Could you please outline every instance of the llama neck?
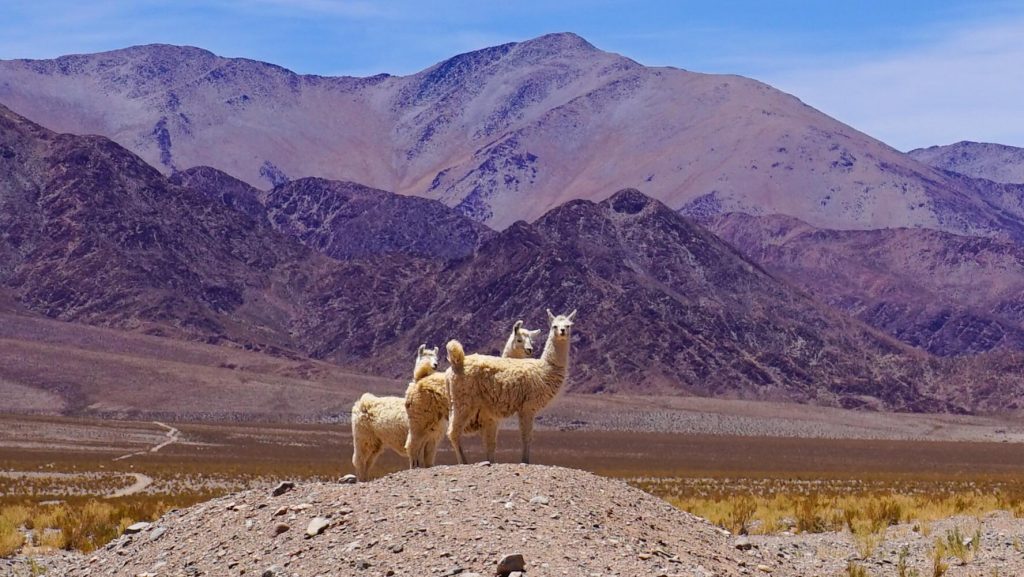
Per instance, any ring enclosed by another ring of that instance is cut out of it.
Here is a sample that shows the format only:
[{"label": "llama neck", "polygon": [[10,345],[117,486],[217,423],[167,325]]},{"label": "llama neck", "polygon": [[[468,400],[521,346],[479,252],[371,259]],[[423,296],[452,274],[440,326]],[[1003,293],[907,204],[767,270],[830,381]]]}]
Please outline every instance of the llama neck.
[{"label": "llama neck", "polygon": [[555,331],[550,330],[541,359],[547,364],[555,368],[564,369],[568,366],[569,349],[570,347],[569,339],[564,339],[560,340],[555,338]]},{"label": "llama neck", "polygon": [[514,349],[515,334],[512,334],[507,340],[503,350],[501,356],[506,358],[511,356]]}]

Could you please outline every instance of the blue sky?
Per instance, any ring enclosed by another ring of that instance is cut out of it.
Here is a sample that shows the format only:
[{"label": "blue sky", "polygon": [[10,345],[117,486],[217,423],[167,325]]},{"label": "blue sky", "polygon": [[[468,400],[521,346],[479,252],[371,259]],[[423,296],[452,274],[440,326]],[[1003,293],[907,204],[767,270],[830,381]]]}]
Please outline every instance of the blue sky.
[{"label": "blue sky", "polygon": [[575,31],[602,49],[617,52],[649,65],[668,65],[703,72],[742,74],[762,80],[797,96],[813,106],[900,149],[967,139],[1024,145],[1024,3],[1001,0],[953,1],[742,1],[738,0],[655,2],[549,0],[503,3],[480,1],[215,0],[203,2],[154,0],[73,2],[58,0],[1,0],[0,58],[44,58],[157,42],[200,46],[226,56],[242,56],[271,62],[299,72],[332,75],[409,74],[460,52],[557,31]]}]

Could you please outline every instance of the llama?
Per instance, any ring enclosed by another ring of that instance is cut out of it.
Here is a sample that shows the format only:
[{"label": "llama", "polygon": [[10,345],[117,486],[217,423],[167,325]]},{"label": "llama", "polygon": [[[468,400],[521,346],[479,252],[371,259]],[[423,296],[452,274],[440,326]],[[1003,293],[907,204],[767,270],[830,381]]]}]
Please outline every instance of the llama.
[{"label": "llama", "polygon": [[541,330],[530,330],[522,328],[523,324],[523,320],[517,320],[502,352],[501,356],[507,358],[525,358],[532,357],[533,353],[533,338],[539,334]]},{"label": "llama", "polygon": [[447,349],[450,366],[445,373],[452,401],[451,420],[447,433],[461,465],[467,462],[461,443],[461,436],[472,422],[479,421],[486,450],[487,460],[494,462],[495,456],[497,431],[499,420],[518,414],[522,445],[522,463],[529,463],[533,423],[536,413],[545,407],[559,392],[567,376],[571,331],[576,314],[575,310],[569,314],[556,316],[547,310],[550,326],[548,338],[540,359],[507,359],[477,354],[466,356],[460,342],[453,340],[448,342]]},{"label": "llama", "polygon": [[[408,418],[409,430],[405,446],[410,462],[410,468],[433,466],[438,444],[446,431],[451,407],[449,390],[444,373],[435,373],[423,378],[417,378],[410,382],[406,392],[405,403]],[[522,319],[515,323],[501,356],[508,358],[525,358],[533,355],[533,338],[541,331],[524,329]],[[478,430],[479,424],[469,423],[467,431]]]},{"label": "llama", "polygon": [[[385,447],[402,456],[407,456],[405,445],[408,432],[408,422],[404,397],[379,397],[366,392],[353,406],[351,416],[353,447],[352,461],[359,481],[369,480],[369,472],[377,458]],[[438,347],[427,349],[425,344],[419,347],[414,368],[414,379],[424,379],[435,373],[437,366]]]}]

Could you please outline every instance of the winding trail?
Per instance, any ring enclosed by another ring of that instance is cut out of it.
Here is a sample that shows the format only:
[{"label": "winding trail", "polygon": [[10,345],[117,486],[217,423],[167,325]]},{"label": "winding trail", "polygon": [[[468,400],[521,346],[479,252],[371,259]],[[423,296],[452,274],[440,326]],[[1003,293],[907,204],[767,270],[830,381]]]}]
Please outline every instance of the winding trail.
[{"label": "winding trail", "polygon": [[108,499],[129,496],[141,492],[154,482],[153,478],[147,475],[139,473],[127,473],[125,474],[135,478],[135,483],[125,488],[112,492],[104,497]]},{"label": "winding trail", "polygon": [[[158,444],[151,447],[147,450],[133,452],[114,458],[113,461],[121,461],[135,456],[144,455],[148,453],[155,453],[168,446],[180,440],[180,432],[178,429],[158,421],[153,421],[153,423],[167,430],[165,435],[166,439]],[[122,489],[117,490],[105,496],[105,498],[115,498],[129,496],[142,492],[154,482],[153,478],[147,475],[139,473],[124,473],[135,478],[135,482],[131,485]]]},{"label": "winding trail", "polygon": [[118,461],[127,459],[131,457],[157,452],[167,446],[179,441],[180,439],[180,431],[175,428],[158,421],[153,421],[153,423],[163,428],[167,429],[166,440],[152,447],[145,451],[139,451],[130,453],[114,458],[113,461]]}]

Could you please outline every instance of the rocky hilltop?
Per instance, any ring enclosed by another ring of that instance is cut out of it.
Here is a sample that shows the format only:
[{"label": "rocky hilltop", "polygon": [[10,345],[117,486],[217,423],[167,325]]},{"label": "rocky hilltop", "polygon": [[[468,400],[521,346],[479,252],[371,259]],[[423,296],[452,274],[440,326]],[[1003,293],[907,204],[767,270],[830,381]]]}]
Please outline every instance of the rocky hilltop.
[{"label": "rocky hilltop", "polygon": [[264,62],[220,57],[199,48],[159,45],[140,46],[98,54],[67,56],[51,60],[0,61],[0,102],[55,131],[109,136],[167,174],[199,165],[211,165],[262,189],[307,176],[357,182],[374,188],[436,199],[500,231],[518,220],[531,221],[573,198],[600,201],[621,188],[638,188],[672,208],[703,216],[728,212],[791,215],[820,228],[923,227],[958,233],[1024,237],[1019,217],[980,199],[973,185],[925,165],[763,83],[736,76],[701,74],[673,68],[648,68],[624,57],[599,50],[578,35],[562,33],[461,54],[409,76],[331,77],[300,75]]},{"label": "rocky hilltop", "polygon": [[777,569],[774,559],[755,562],[733,548],[728,533],[626,484],[576,470],[541,466],[495,465],[448,467],[404,471],[366,484],[302,484],[275,497],[268,488],[238,493],[169,514],[135,534],[123,536],[90,558],[73,559],[57,571],[70,577],[112,572],[123,574],[310,576],[328,574],[490,576],[588,574],[634,575],[683,574],[733,576]]},{"label": "rocky hilltop", "polygon": [[942,146],[934,146],[912,150],[907,154],[917,160],[932,167],[965,175],[971,177],[1009,184],[1024,184],[1024,149],[1000,144],[962,141],[950,145]]}]

